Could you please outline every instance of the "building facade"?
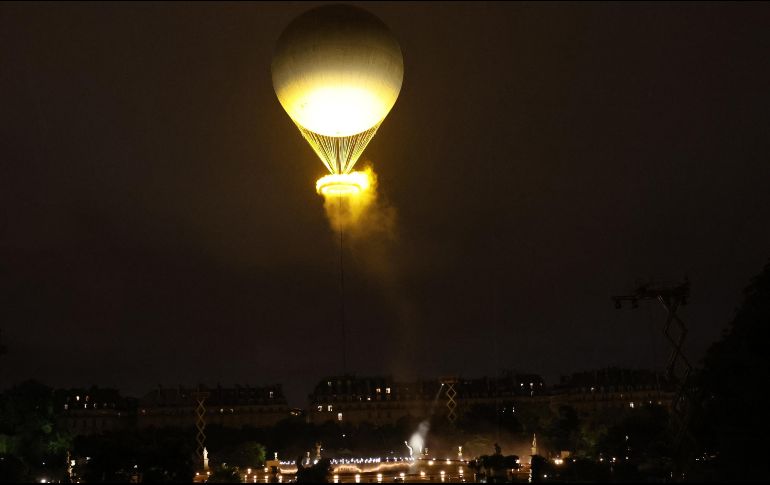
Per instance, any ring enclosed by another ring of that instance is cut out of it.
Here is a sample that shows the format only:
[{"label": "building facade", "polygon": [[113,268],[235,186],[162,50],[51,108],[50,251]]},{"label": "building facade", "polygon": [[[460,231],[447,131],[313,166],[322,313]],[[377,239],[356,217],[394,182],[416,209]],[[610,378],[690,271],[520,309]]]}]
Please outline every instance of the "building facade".
[{"label": "building facade", "polygon": [[670,408],[676,393],[676,385],[663,374],[647,370],[637,370],[610,367],[602,369],[577,373],[562,377],[560,383],[551,390],[552,409],[566,404],[574,408],[583,417],[593,414],[635,409],[647,405],[658,405]]},{"label": "building facade", "polygon": [[135,425],[136,409],[137,403],[135,399],[123,397],[116,389],[101,389],[95,386],[89,389],[78,388],[72,389],[61,389],[56,391],[54,401],[59,409],[57,420],[59,425],[74,435],[86,435],[97,434],[107,431],[127,429]]},{"label": "building facade", "polygon": [[158,388],[146,394],[139,402],[137,413],[137,423],[140,428],[155,427],[194,427],[197,419],[197,409],[199,396],[203,398],[205,420],[207,425],[219,425],[225,427],[240,428],[244,426],[259,427],[272,426],[291,414],[280,384],[262,387],[238,386],[230,388],[200,386],[196,388]]},{"label": "building facade", "polygon": [[429,416],[448,416],[450,408],[457,420],[476,406],[483,405],[502,407],[515,401],[542,401],[547,394],[543,378],[534,374],[505,373],[499,378],[464,379],[460,378],[444,378],[407,382],[397,381],[389,376],[359,377],[352,375],[326,377],[319,381],[310,395],[307,416],[308,422],[316,424],[332,421],[356,425],[365,422],[375,425],[394,424],[404,418],[424,419]]}]

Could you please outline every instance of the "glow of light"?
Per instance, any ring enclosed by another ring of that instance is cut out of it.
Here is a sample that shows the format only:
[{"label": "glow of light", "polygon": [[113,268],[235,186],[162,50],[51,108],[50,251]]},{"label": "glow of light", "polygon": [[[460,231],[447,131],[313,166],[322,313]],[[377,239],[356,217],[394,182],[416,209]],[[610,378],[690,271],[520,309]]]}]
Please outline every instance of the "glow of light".
[{"label": "glow of light", "polygon": [[555,464],[558,465],[562,465],[563,463],[563,459],[559,458],[555,458],[554,461]]},{"label": "glow of light", "polygon": [[344,174],[329,174],[317,180],[316,185],[316,192],[324,196],[353,196],[361,193],[367,190],[371,184],[368,173],[361,171],[357,171]]},{"label": "glow of light", "polygon": [[425,471],[420,471],[420,477],[425,477]]},{"label": "glow of light", "polygon": [[390,93],[379,93],[371,90],[342,85],[326,85],[307,90],[285,90],[279,94],[279,99],[285,110],[295,122],[306,129],[325,136],[340,137],[350,136],[368,130],[384,119],[395,102],[395,97]]},{"label": "glow of light", "polygon": [[339,483],[339,475],[336,475],[336,473],[333,477],[333,483]]},{"label": "glow of light", "polygon": [[429,460],[428,463],[429,467],[430,466],[434,465],[434,461],[433,460]]},{"label": "glow of light", "polygon": [[381,483],[383,478],[382,473],[378,473],[377,476],[377,482],[380,483]]},{"label": "glow of light", "polygon": [[399,477],[403,479],[405,477],[405,473],[404,472],[400,472],[402,473],[399,473]]}]

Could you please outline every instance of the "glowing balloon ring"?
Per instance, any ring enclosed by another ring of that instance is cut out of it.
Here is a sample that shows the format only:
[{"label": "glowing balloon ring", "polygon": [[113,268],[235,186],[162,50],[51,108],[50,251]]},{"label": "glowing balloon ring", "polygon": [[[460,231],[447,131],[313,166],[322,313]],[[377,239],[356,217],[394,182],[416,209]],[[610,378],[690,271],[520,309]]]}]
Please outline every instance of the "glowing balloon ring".
[{"label": "glowing balloon ring", "polygon": [[345,174],[329,174],[317,180],[316,185],[316,191],[323,196],[349,196],[359,194],[369,189],[370,185],[369,176],[364,172],[357,171]]}]

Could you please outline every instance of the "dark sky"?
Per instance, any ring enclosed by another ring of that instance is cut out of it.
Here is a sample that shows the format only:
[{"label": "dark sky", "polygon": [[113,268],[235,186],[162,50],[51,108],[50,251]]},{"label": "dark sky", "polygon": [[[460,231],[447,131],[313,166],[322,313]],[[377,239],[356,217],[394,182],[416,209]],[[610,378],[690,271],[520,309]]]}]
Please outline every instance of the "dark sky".
[{"label": "dark sky", "polygon": [[[397,211],[397,240],[363,242],[346,252],[346,299],[351,371],[428,377],[452,373],[475,377],[505,368],[542,373],[551,383],[559,374],[607,365],[662,368],[668,350],[659,332],[664,310],[651,304],[634,310],[615,311],[609,296],[630,290],[639,279],[692,282],[691,304],[682,312],[692,331],[687,350],[697,360],[728,322],[747,282],[770,257],[770,9],[767,4],[536,4],[442,4],[369,3],[365,7],[385,21],[402,44],[406,75],[399,100],[365,153],[378,172],[382,201]],[[174,4],[1,5],[0,12],[0,323],[9,353],[0,360],[0,388],[32,376],[55,386],[112,385],[136,396],[159,385],[284,383],[293,405],[302,405],[305,393],[324,375],[340,372],[338,248],[313,185],[324,169],[278,103],[271,85],[270,62],[276,39],[291,19],[317,3],[265,4]],[[388,261],[387,278],[366,269],[373,252]]]}]

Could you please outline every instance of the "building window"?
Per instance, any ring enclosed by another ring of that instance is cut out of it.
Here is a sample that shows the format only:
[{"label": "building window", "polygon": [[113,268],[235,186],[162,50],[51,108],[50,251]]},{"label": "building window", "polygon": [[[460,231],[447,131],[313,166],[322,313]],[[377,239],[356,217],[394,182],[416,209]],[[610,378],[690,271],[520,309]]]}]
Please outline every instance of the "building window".
[{"label": "building window", "polygon": [[376,388],[376,393],[379,394],[381,393],[381,388]]},{"label": "building window", "polygon": [[343,417],[343,413],[341,412],[340,411],[337,415],[337,417],[338,421],[342,421]]},{"label": "building window", "polygon": [[328,405],[327,408],[328,411],[331,412],[333,411],[333,407],[332,405]]},{"label": "building window", "polygon": [[323,409],[323,406],[322,405],[318,405],[317,408],[320,413]]},{"label": "building window", "polygon": [[274,391],[270,391],[269,394],[269,398],[272,399],[274,398]]},{"label": "building window", "polygon": [[391,388],[389,387],[387,388],[386,389],[386,394],[390,394],[391,390]]}]

